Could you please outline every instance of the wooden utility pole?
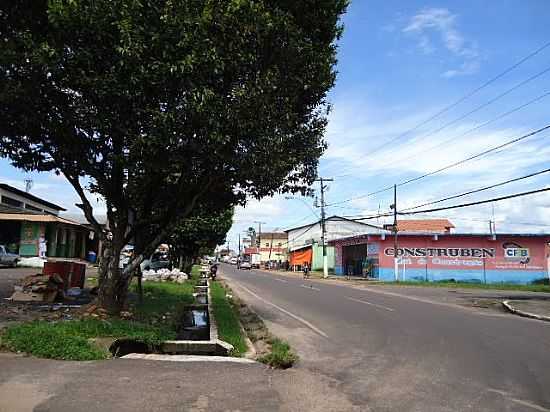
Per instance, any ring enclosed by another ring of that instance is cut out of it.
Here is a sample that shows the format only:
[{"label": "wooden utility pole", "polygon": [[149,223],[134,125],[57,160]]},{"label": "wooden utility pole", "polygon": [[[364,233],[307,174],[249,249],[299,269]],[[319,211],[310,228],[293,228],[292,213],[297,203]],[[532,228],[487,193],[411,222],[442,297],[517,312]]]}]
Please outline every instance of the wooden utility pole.
[{"label": "wooden utility pole", "polygon": [[315,180],[320,182],[321,200],[321,225],[322,235],[323,261],[323,274],[324,278],[328,278],[328,260],[326,246],[326,226],[325,219],[326,221],[325,206],[326,206],[325,201],[325,191],[327,187],[323,182],[331,182],[334,180],[331,178],[322,178],[322,177]]}]

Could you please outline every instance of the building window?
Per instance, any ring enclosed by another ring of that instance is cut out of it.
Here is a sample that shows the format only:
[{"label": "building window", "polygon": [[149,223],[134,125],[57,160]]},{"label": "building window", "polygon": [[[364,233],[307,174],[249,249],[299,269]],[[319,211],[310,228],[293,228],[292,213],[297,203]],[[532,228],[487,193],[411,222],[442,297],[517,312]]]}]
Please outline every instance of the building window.
[{"label": "building window", "polygon": [[8,205],[16,207],[23,207],[23,203],[17,200],[6,196],[2,196],[1,199],[2,199],[2,203]]},{"label": "building window", "polygon": [[279,247],[283,246],[282,245],[282,243],[280,242],[276,245]]},{"label": "building window", "polygon": [[270,245],[271,244],[267,243],[266,242],[265,247],[269,247]]},{"label": "building window", "polygon": [[34,206],[27,204],[25,204],[25,208],[30,210],[42,212],[43,210]]}]

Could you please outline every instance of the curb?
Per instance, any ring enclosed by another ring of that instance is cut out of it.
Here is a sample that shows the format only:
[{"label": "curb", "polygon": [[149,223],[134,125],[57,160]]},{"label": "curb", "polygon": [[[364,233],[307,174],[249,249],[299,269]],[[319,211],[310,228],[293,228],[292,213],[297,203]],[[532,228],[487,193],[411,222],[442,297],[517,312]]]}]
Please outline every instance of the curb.
[{"label": "curb", "polygon": [[513,307],[508,300],[504,300],[502,304],[506,310],[510,312],[519,316],[530,318],[543,321],[547,321],[550,322],[550,317],[548,316],[539,315],[532,313],[523,311]]},{"label": "curb", "polygon": [[149,360],[153,361],[184,362],[206,362],[229,363],[252,364],[258,363],[249,359],[229,357],[225,356],[212,356],[190,355],[174,355],[152,354],[144,354],[132,353],[119,358],[120,359]]}]

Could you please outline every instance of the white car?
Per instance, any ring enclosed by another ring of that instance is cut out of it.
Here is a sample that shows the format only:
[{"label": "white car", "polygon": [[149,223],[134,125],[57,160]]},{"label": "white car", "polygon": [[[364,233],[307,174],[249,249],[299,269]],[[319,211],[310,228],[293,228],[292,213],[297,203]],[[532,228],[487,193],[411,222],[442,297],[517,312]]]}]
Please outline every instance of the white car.
[{"label": "white car", "polygon": [[251,270],[252,268],[252,267],[251,263],[247,261],[244,261],[240,263],[240,269],[247,270]]},{"label": "white car", "polygon": [[236,265],[238,261],[237,258],[231,258],[229,261],[230,264],[235,265]]}]

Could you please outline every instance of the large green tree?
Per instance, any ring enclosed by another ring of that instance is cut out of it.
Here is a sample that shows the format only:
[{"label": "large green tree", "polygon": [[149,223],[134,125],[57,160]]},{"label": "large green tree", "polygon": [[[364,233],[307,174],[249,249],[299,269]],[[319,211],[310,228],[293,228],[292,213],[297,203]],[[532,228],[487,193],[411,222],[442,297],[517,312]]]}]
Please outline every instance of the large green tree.
[{"label": "large green tree", "polygon": [[[7,0],[0,2],[0,154],[22,169],[62,173],[80,196],[82,210],[106,246],[100,270],[100,304],[114,314],[122,309],[132,272],[147,252],[168,236],[172,223],[189,215],[202,198],[223,191],[226,205],[244,202],[247,197],[261,198],[277,192],[304,192],[315,177],[318,160],[325,147],[322,137],[326,126],[326,94],[335,81],[335,42],[342,31],[338,21],[348,0]],[[139,237],[146,230],[146,245],[125,270],[119,270],[119,252],[126,242]],[[85,190],[105,198],[110,234],[103,231],[96,220]]]},{"label": "large green tree", "polygon": [[203,254],[210,253],[216,246],[224,243],[228,232],[232,226],[234,210],[233,208],[228,208],[219,212],[200,211],[180,221],[176,224],[169,238],[169,241],[173,248],[176,255],[181,258],[184,270],[189,271],[192,261],[199,256]]}]

